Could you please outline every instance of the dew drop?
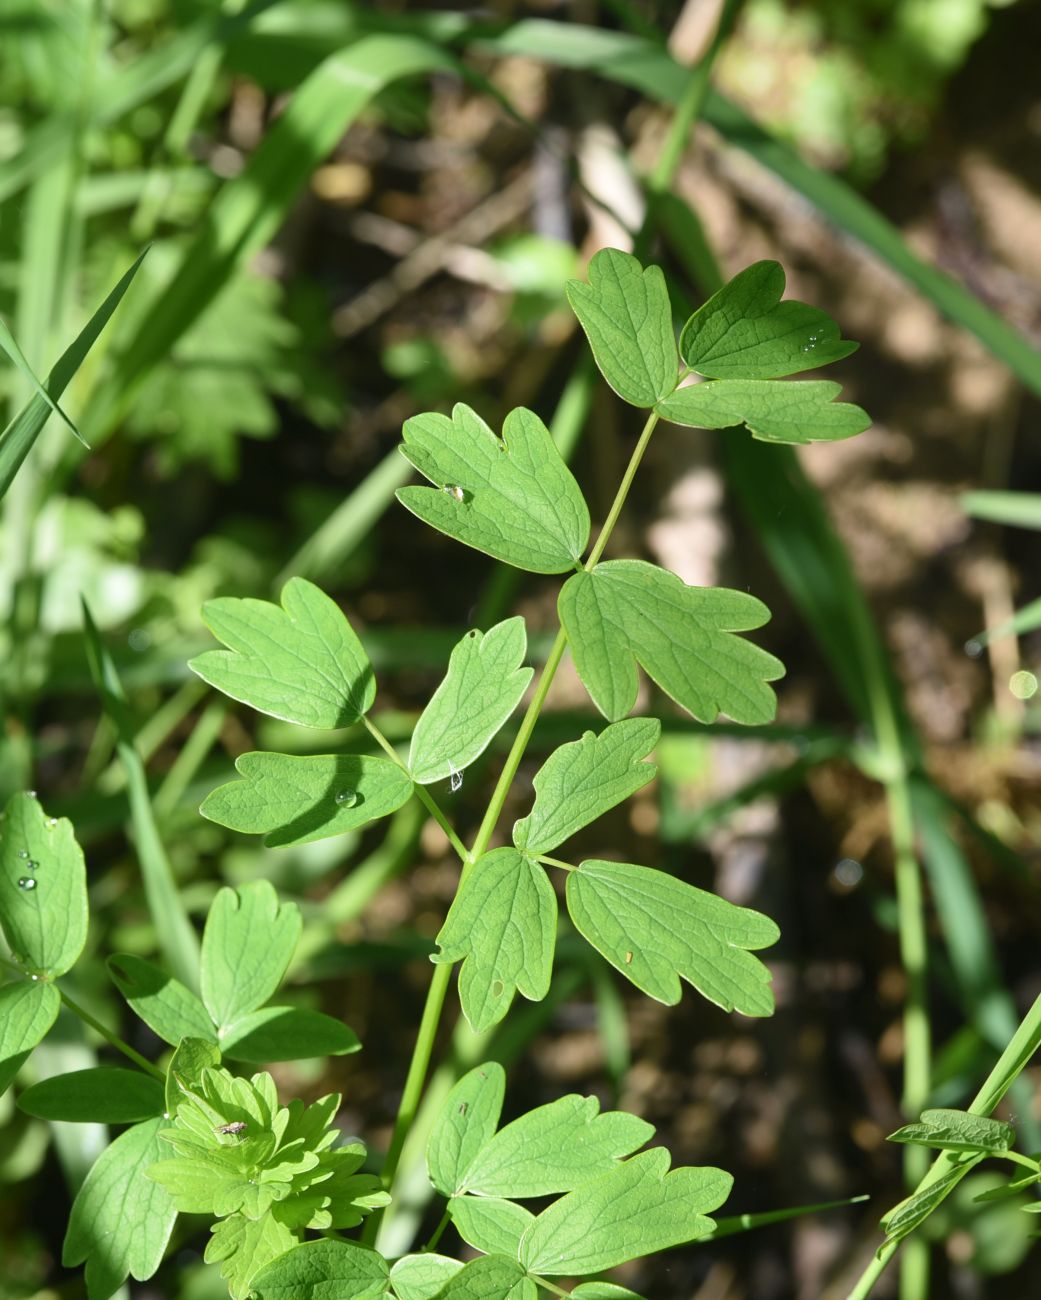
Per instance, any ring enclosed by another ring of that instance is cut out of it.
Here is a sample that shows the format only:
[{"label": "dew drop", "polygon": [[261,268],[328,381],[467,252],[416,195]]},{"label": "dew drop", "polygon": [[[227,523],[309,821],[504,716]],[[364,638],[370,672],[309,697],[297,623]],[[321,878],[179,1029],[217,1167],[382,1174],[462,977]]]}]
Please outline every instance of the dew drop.
[{"label": "dew drop", "polygon": [[58,823],[58,819],[56,817],[52,817],[47,819],[46,824],[48,828],[52,828],[56,827]]},{"label": "dew drop", "polygon": [[356,791],[351,789],[346,788],[337,792],[335,796],[335,803],[340,806],[349,807],[354,806],[358,801],[358,795]]},{"label": "dew drop", "polygon": [[18,887],[24,891],[31,891],[37,889],[37,879],[30,877],[20,877],[17,882]]},{"label": "dew drop", "polygon": [[36,790],[29,790],[26,792],[29,797],[34,799],[38,796]]},{"label": "dew drop", "polygon": [[28,859],[26,863],[27,869],[34,872],[38,869],[39,865],[38,861],[32,859]]},{"label": "dew drop", "polygon": [[19,859],[24,860],[28,860],[30,855],[28,851],[23,849],[18,851],[17,855]]},{"label": "dew drop", "polygon": [[451,762],[449,762],[450,776],[450,788],[453,794],[458,792],[463,783],[463,776],[461,772],[457,770]]}]

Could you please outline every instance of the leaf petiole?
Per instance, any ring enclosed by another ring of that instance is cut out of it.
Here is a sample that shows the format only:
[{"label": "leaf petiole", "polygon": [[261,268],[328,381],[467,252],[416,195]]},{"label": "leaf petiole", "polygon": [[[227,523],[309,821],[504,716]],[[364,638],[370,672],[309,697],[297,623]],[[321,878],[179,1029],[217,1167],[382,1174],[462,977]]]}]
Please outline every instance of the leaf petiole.
[{"label": "leaf petiole", "polygon": [[63,990],[58,988],[59,994],[64,1005],[111,1045],[144,1071],[161,1082],[165,1082],[165,1074],[111,1031],[80,1005]]},{"label": "leaf petiole", "polygon": [[556,867],[568,872],[573,872],[578,869],[574,865],[544,854],[537,855],[538,862]]}]

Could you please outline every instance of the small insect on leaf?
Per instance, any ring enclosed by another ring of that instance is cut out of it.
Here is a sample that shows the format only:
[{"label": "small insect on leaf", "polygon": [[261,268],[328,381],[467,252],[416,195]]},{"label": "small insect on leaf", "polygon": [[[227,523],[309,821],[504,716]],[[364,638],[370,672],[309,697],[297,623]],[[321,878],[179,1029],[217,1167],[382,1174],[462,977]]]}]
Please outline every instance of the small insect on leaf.
[{"label": "small insect on leaf", "polygon": [[217,1127],[214,1131],[220,1135],[226,1135],[239,1136],[245,1132],[248,1126],[245,1121],[235,1121]]}]

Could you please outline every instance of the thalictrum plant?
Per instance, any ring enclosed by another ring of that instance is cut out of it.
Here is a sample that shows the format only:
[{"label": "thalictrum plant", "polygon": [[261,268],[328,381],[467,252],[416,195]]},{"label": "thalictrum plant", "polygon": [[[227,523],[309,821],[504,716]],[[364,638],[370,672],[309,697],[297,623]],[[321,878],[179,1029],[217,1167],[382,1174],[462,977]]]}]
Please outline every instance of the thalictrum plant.
[{"label": "thalictrum plant", "polygon": [[[498,433],[467,405],[407,420],[400,450],[428,483],[399,490],[400,503],[431,527],[518,570],[565,576],[558,595],[559,630],[534,683],[523,618],[468,631],[450,653],[445,674],[400,752],[370,718],[378,683],[366,648],[340,606],[307,579],[290,577],[278,603],[228,597],[207,602],[202,617],[220,644],[190,664],[216,690],[268,716],[315,730],[356,729],[349,751],[305,756],[258,751],[237,758],[238,778],[209,793],[200,811],[213,822],[284,847],[340,835],[389,816],[415,798],[441,826],[461,861],[458,888],[432,953],[434,969],[390,1147],[377,1174],[362,1141],[336,1129],[340,1097],[282,1103],[271,1075],[242,1068],[359,1050],[358,1037],[337,1018],[274,1002],[301,937],[301,913],[264,880],[217,892],[201,939],[177,947],[177,975],[130,952],[109,956],[108,972],[128,1006],[169,1048],[153,1063],[88,1015],[59,983],[84,951],[87,929],[85,866],[70,823],[49,818],[31,792],[14,795],[0,829],[0,921],[11,952],[10,981],[0,988],[0,1084],[6,1088],[66,1003],[129,1058],[135,1069],[106,1066],[45,1080],[21,1092],[23,1110],[49,1119],[129,1125],[98,1158],[75,1199],[63,1262],[84,1268],[89,1300],[107,1300],[127,1277],[150,1278],[163,1260],[178,1214],[207,1215],[213,1222],[205,1259],[218,1265],[234,1300],[395,1297],[399,1300],[532,1300],[542,1291],[594,1300],[632,1295],[597,1275],[616,1266],[712,1234],[733,1180],[723,1169],[672,1166],[645,1120],[570,1094],[500,1125],[507,1075],[492,1059],[465,1073],[444,1100],[426,1146],[428,1179],[444,1202],[442,1223],[423,1249],[392,1261],[379,1250],[378,1216],[395,1194],[398,1164],[428,1070],[454,967],[462,1013],[477,1033],[506,1018],[517,995],[538,1002],[551,987],[561,898],[576,932],[639,991],[672,1006],[686,984],[721,1010],[768,1017],[774,1009],[769,970],[759,955],[780,937],[771,919],[646,865],[569,856],[573,836],[652,781],[659,720],[631,714],[640,696],[640,672],[694,719],[760,724],[773,719],[781,662],[744,635],[768,622],[768,609],[749,593],[687,586],[676,574],[637,558],[602,558],[646,448],[660,420],[785,443],[846,438],[869,424],[861,408],[835,401],[837,384],[789,378],[853,351],[824,312],[783,298],[784,272],[769,261],[745,269],[677,330],[663,274],[621,251],[603,250],[568,294],[604,378],[623,400],[648,412],[643,430],[594,544],[584,494],[537,413],[514,409]],[[503,835],[499,822],[552,681],[566,651],[605,725],[560,744],[536,771],[526,813]],[[465,846],[438,798],[438,787],[455,790],[527,698],[473,843]],[[107,706],[121,708],[118,680],[92,627],[87,633]],[[448,1223],[478,1257],[466,1262],[435,1251]],[[149,869],[162,887],[170,872],[160,851]]]}]

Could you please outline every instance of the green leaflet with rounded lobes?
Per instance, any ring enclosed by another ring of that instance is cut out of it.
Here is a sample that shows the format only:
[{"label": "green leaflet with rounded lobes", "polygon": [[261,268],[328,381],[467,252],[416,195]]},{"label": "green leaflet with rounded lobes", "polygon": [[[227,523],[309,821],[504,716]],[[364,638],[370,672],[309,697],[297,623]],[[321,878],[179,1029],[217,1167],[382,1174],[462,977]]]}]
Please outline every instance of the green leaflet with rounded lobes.
[{"label": "green leaflet with rounded lobes", "polygon": [[201,961],[201,993],[207,1009],[220,1031],[265,1003],[278,988],[296,948],[303,925],[296,903],[281,903],[273,886],[267,880],[248,882],[235,889],[224,887],[218,891],[210,907],[203,935]]},{"label": "green leaflet with rounded lobes", "polygon": [[532,781],[537,795],[530,815],[514,823],[513,838],[516,848],[534,855],[550,852],[569,837],[652,780],[658,771],[655,765],[641,761],[656,744],[661,732],[660,722],[651,718],[635,718],[611,724],[598,735],[586,731],[580,740],[559,746],[547,759]]},{"label": "green leaflet with rounded lobes", "polygon": [[520,1238],[536,1218],[530,1211],[512,1201],[500,1198],[481,1196],[459,1196],[449,1199],[448,1210],[455,1228],[464,1241],[485,1254],[499,1254],[515,1257],[518,1251]]},{"label": "green leaflet with rounded lobes", "polygon": [[472,1261],[448,1280],[441,1290],[436,1293],[434,1300],[536,1300],[537,1293],[531,1280],[525,1277],[524,1270],[516,1260],[504,1256],[488,1255]]},{"label": "green leaflet with rounded lobes", "polygon": [[153,1276],[163,1257],[176,1216],[175,1204],[165,1189],[146,1176],[146,1170],[163,1154],[158,1135],[168,1122],[157,1117],[138,1124],[119,1135],[98,1157],[77,1194],[70,1215],[62,1255],[63,1266],[72,1268],[86,1260],[86,1281],[89,1300],[107,1300],[130,1275],[140,1282]]},{"label": "green leaflet with rounded lobes", "polygon": [[320,1240],[297,1247],[276,1259],[254,1277],[252,1285],[256,1300],[375,1300],[386,1293],[389,1286],[389,1268],[385,1260],[373,1250],[350,1241]]},{"label": "green leaflet with rounded lobes", "polygon": [[191,990],[157,966],[132,954],[117,953],[108,958],[106,964],[112,978],[130,1007],[161,1039],[175,1047],[186,1037],[216,1042],[216,1029],[203,1003]]},{"label": "green leaflet with rounded lobes", "polygon": [[654,1126],[637,1117],[618,1110],[601,1113],[598,1099],[571,1094],[529,1111],[511,1122],[484,1143],[464,1171],[461,1187],[480,1196],[520,1199],[570,1191],[598,1174],[608,1172],[654,1136]]},{"label": "green leaflet with rounded lobes", "polygon": [[555,1202],[538,1216],[520,1241],[520,1261],[529,1272],[543,1276],[586,1275],[710,1234],[715,1224],[706,1215],[727,1200],[733,1181],[729,1174],[713,1167],[669,1169],[669,1153],[657,1147],[617,1166],[614,1170],[588,1182]]},{"label": "green leaflet with rounded lobes", "polygon": [[450,1196],[464,1188],[466,1171],[485,1144],[492,1138],[500,1117],[505,1091],[505,1071],[499,1062],[489,1061],[475,1067],[460,1079],[449,1092],[430,1131],[426,1150],[427,1172],[434,1187],[444,1195]]},{"label": "green leaflet with rounded lobes", "polygon": [[239,1214],[231,1214],[211,1226],[211,1238],[206,1247],[204,1258],[207,1263],[219,1262],[221,1276],[227,1281],[229,1294],[233,1300],[246,1300],[252,1291],[251,1281],[262,1268],[298,1244],[298,1239],[294,1232],[279,1221],[271,1212],[258,1219],[249,1219]]},{"label": "green leaflet with rounded lobes", "polygon": [[484,855],[475,863],[458,892],[436,941],[441,950],[431,958],[436,963],[463,961],[459,976],[459,993],[463,1011],[473,1031],[481,1033],[505,1017],[517,990],[532,1001],[541,1001],[549,990],[556,934],[557,899],[542,867],[511,848],[503,847]]},{"label": "green leaflet with rounded lobes", "polygon": [[392,1289],[397,1300],[432,1300],[450,1279],[464,1267],[462,1262],[434,1253],[405,1255],[392,1266],[390,1274]]},{"label": "green leaflet with rounded lobes", "polygon": [[337,604],[316,586],[303,578],[293,578],[282,588],[281,605],[251,598],[217,598],[203,606],[203,621],[228,649],[208,651],[190,661],[189,667],[205,681],[227,695],[271,716],[312,727],[334,729],[353,725],[371,706],[377,692],[371,664],[358,638]]},{"label": "green leaflet with rounded lobes", "polygon": [[712,722],[722,711],[739,723],[756,724],[772,721],[776,708],[776,695],[767,683],[783,676],[784,667],[775,657],[735,633],[758,628],[770,618],[765,604],[746,593],[725,589],[687,586],[676,574],[640,560],[619,560],[600,563],[591,571],[574,574],[559,591],[558,608],[579,675],[598,709],[612,722],[624,717],[635,704],[638,687],[637,662],[666,693],[701,722]]},{"label": "green leaflet with rounded lobes", "polygon": [[680,353],[691,370],[709,378],[755,379],[764,380],[798,373],[837,361],[856,351],[859,344],[842,340],[839,327],[826,312],[796,300],[780,301],[785,287],[785,272],[777,261],[760,261],[746,268],[725,285],[688,319],[680,335]]},{"label": "green leaflet with rounded lobes", "polygon": [[419,718],[413,733],[408,764],[413,780],[426,785],[460,773],[481,754],[516,709],[533,674],[533,669],[521,666],[528,646],[523,618],[517,616],[501,622],[484,633],[471,629],[452,650],[447,674]]},{"label": "green leaflet with rounded lobes", "polygon": [[579,487],[540,418],[528,409],[518,407],[506,416],[501,440],[471,408],[457,403],[450,418],[433,412],[415,416],[405,422],[401,452],[436,487],[404,487],[395,495],[406,508],[437,530],[517,568],[539,573],[559,573],[575,568],[586,547],[590,526],[588,509]]},{"label": "green leaflet with rounded lobes", "polygon": [[774,944],[780,933],[774,922],[759,912],[738,906],[656,870],[633,864],[588,860],[567,875],[566,892],[568,909],[578,931],[615,967],[646,994],[668,1005],[675,1005],[681,997],[680,976],[718,1006],[752,1016],[772,1015],[774,1008],[769,969],[750,952]]},{"label": "green leaflet with rounded lobes", "polygon": [[31,1051],[47,1034],[57,1017],[61,1004],[60,994],[53,984],[36,981],[23,980],[0,986],[0,1096],[8,1088]]},{"label": "green leaflet with rounded lobes", "polygon": [[721,429],[746,424],[753,437],[762,441],[787,444],[842,440],[870,428],[871,419],[863,409],[855,404],[835,401],[842,387],[831,381],[736,380],[720,379],[684,386],[658,403],[656,409],[666,419],[680,425],[700,428]]},{"label": "green leaflet with rounded lobes", "polygon": [[141,1071],[112,1067],[98,1067],[74,1071],[42,1080],[21,1093],[18,1099],[19,1110],[39,1118],[58,1121],[126,1124],[162,1115],[165,1108],[164,1088],[160,1082]]},{"label": "green leaflet with rounded lobes", "polygon": [[53,978],[67,972],[80,956],[87,938],[88,907],[84,858],[69,820],[48,817],[33,793],[22,791],[11,796],[0,824],[0,924],[15,961],[29,973]]},{"label": "green leaflet with rounded lobes", "polygon": [[257,1064],[353,1053],[360,1050],[361,1044],[354,1032],[341,1021],[318,1011],[305,1008],[272,1006],[250,1012],[226,1027],[221,1039],[221,1047],[225,1056],[236,1061]]},{"label": "green leaflet with rounded lobes", "polygon": [[671,307],[663,273],[657,265],[644,268],[634,256],[616,249],[602,249],[594,255],[588,267],[589,284],[573,279],[566,286],[567,297],[586,334],[595,359],[605,379],[620,397],[636,406],[647,408],[674,389],[678,375],[678,362]]},{"label": "green leaflet with rounded lobes", "polygon": [[235,766],[242,778],[218,787],[204,801],[199,811],[210,820],[243,833],[265,834],[265,844],[270,847],[290,847],[348,832],[399,809],[413,793],[413,782],[400,765],[384,757],[360,755],[290,755],[257,751],[238,756]]}]

